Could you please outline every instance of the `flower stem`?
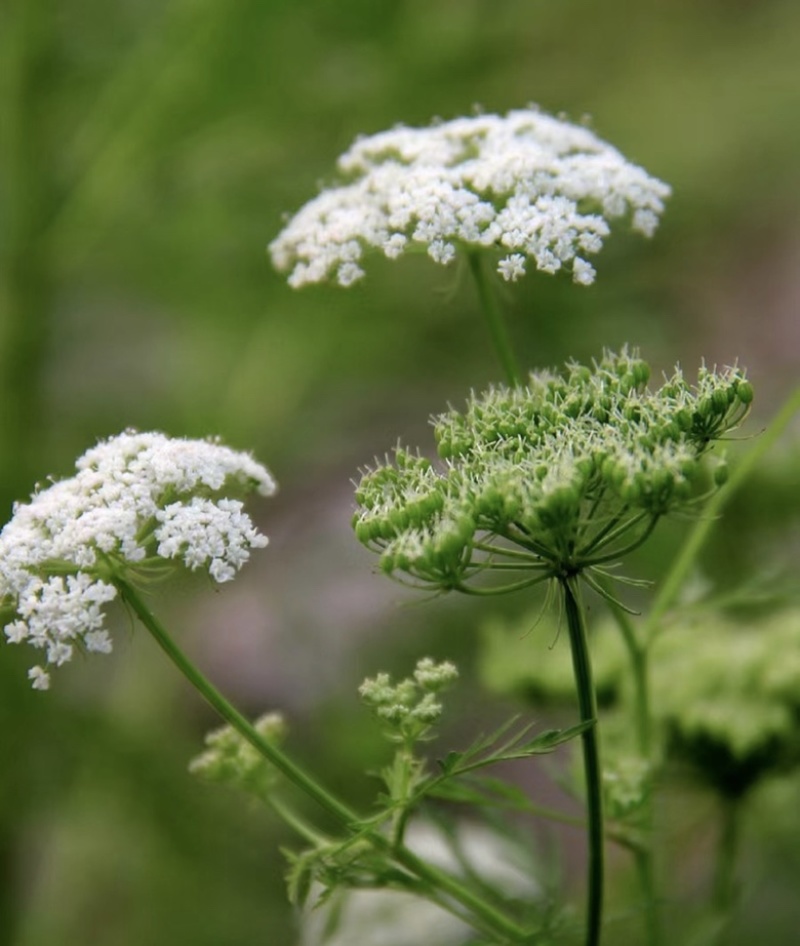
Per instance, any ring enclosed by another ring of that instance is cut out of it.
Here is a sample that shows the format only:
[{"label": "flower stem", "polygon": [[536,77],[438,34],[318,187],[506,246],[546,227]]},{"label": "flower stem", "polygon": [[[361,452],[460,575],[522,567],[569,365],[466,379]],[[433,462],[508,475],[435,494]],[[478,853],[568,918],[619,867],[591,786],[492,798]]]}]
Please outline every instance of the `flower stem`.
[{"label": "flower stem", "polygon": [[716,870],[714,879],[713,896],[714,908],[730,923],[731,913],[736,901],[737,886],[736,881],[736,863],[738,847],[738,821],[739,807],[736,800],[726,799],[722,801],[720,833],[718,842],[716,858]]},{"label": "flower stem", "polygon": [[587,919],[586,946],[598,946],[600,941],[604,882],[604,831],[596,698],[593,681],[585,618],[576,575],[560,579],[568,625],[581,722],[593,721],[594,725],[586,729],[581,735],[583,750],[587,805],[588,862]]},{"label": "flower stem", "polygon": [[227,722],[293,784],[315,801],[349,832],[359,834],[422,882],[424,888],[430,890],[430,898],[463,919],[464,911],[449,905],[454,901],[467,909],[475,927],[494,936],[502,936],[507,942],[522,943],[526,940],[525,931],[471,891],[456,878],[418,858],[403,846],[393,847],[387,838],[374,829],[366,828],[357,813],[330,793],[295,763],[278,747],[264,739],[249,722],[211,683],[184,654],[132,586],[119,575],[114,580],[123,600],[130,606],[157,643],[187,679],[219,714]]},{"label": "flower stem", "polygon": [[494,347],[505,372],[508,383],[512,386],[518,386],[521,382],[521,375],[496,298],[490,287],[483,265],[482,255],[478,252],[468,252],[467,257],[471,273],[475,281],[482,311],[486,321]]},{"label": "flower stem", "polygon": [[233,728],[292,783],[316,802],[339,822],[351,828],[359,821],[358,815],[329,793],[299,767],[278,747],[261,736],[250,723],[213,685],[195,666],[178,647],[169,634],[145,604],[136,590],[123,579],[116,577],[115,582],[122,596],[162,649],[186,678],[219,714]]},{"label": "flower stem", "polygon": [[619,606],[609,605],[612,614],[621,632],[629,658],[634,680],[634,696],[638,750],[643,757],[649,761],[651,736],[650,702],[647,645],[642,643],[629,617]]},{"label": "flower stem", "polygon": [[796,388],[792,393],[759,439],[755,447],[748,452],[734,469],[726,486],[717,491],[705,507],[703,515],[689,535],[661,586],[646,623],[645,638],[649,640],[659,627],[659,622],[675,601],[700,551],[724,506],[754,470],[765,455],[782,435],[794,416],[800,409],[800,388]]},{"label": "flower stem", "polygon": [[[648,645],[641,640],[627,614],[618,606],[610,605],[610,610],[619,627],[627,650],[633,675],[635,717],[638,751],[648,764],[652,764],[651,751],[651,721],[648,655]],[[653,792],[649,789],[642,805],[639,824],[645,835],[645,842],[633,851],[643,898],[648,946],[659,946],[661,940],[660,921],[655,884],[655,868],[653,854]]]}]

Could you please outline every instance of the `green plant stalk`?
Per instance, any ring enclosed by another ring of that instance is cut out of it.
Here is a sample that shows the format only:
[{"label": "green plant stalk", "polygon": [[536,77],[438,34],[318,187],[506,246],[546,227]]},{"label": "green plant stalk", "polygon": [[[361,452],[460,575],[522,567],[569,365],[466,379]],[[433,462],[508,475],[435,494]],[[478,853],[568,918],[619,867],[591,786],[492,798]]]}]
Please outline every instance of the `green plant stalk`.
[{"label": "green plant stalk", "polygon": [[618,606],[609,605],[612,614],[620,630],[628,653],[634,680],[634,700],[636,717],[635,721],[637,737],[638,750],[643,757],[649,760],[651,748],[651,721],[647,646],[642,644],[628,615]]},{"label": "green plant stalk", "polygon": [[277,798],[273,792],[268,792],[258,796],[260,800],[269,807],[291,828],[308,843],[317,848],[322,847],[331,840],[319,832],[289,806]]},{"label": "green plant stalk", "polygon": [[716,911],[725,919],[727,928],[731,920],[731,914],[737,898],[736,868],[739,834],[739,802],[735,799],[723,798],[722,803],[720,831],[717,847],[713,893],[713,904]]},{"label": "green plant stalk", "polygon": [[587,914],[586,946],[598,946],[601,934],[604,878],[604,827],[599,742],[597,728],[597,708],[585,618],[576,575],[560,578],[565,605],[581,722],[594,721],[592,725],[581,734],[586,788],[588,859]]},{"label": "green plant stalk", "polygon": [[[651,736],[652,724],[650,706],[648,647],[641,642],[631,621],[622,609],[612,605],[610,608],[621,632],[628,654],[633,675],[634,691],[635,720],[638,748],[644,759],[651,763]],[[661,939],[660,919],[656,894],[654,861],[652,848],[653,828],[653,799],[651,791],[644,800],[639,824],[645,833],[645,843],[633,850],[639,882],[644,900],[645,920],[648,946],[659,946]]]},{"label": "green plant stalk", "polygon": [[644,920],[648,946],[659,946],[662,940],[660,919],[656,894],[654,863],[652,851],[652,803],[647,799],[645,810],[642,818],[643,826],[647,832],[647,839],[644,845],[636,848],[633,852],[640,886],[644,897]]},{"label": "green plant stalk", "polygon": [[[114,576],[114,582],[124,600],[132,609],[156,642],[185,677],[218,713],[229,724],[293,784],[317,803],[350,833],[362,835],[376,848],[386,853],[401,866],[433,890],[447,895],[434,897],[435,901],[449,910],[447,897],[460,904],[468,910],[476,927],[494,936],[500,935],[510,942],[525,943],[525,931],[448,874],[419,859],[403,846],[392,848],[390,841],[375,830],[364,830],[363,822],[355,812],[325,789],[276,746],[264,739],[251,724],[208,680],[183,653],[144,602],[134,587],[119,576]],[[454,914],[464,919],[463,911],[453,909]]]},{"label": "green plant stalk", "polygon": [[482,311],[495,349],[510,385],[517,386],[521,383],[521,374],[495,295],[490,288],[483,264],[482,255],[478,252],[468,252],[467,257],[470,269],[476,285]]},{"label": "green plant stalk", "polygon": [[660,588],[645,625],[645,640],[650,640],[658,628],[662,618],[675,601],[701,549],[708,537],[723,507],[743,484],[765,455],[781,437],[794,416],[800,409],[800,387],[793,391],[755,445],[734,468],[727,484],[716,492],[705,507],[703,515],[689,535]]}]

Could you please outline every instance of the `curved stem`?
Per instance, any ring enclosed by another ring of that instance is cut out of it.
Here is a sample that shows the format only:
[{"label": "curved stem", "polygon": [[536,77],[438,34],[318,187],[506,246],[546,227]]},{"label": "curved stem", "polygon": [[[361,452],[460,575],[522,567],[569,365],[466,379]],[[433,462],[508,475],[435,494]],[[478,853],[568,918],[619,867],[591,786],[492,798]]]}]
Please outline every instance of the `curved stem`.
[{"label": "curved stem", "polygon": [[587,918],[586,946],[598,946],[600,941],[603,899],[604,871],[604,830],[596,697],[593,681],[585,618],[577,577],[560,578],[568,626],[581,722],[591,721],[595,723],[581,734],[582,740],[587,802],[588,862]]},{"label": "curved stem", "polygon": [[[495,936],[499,934],[519,944],[525,940],[525,931],[476,895],[457,879],[418,858],[404,847],[393,848],[389,840],[374,829],[365,829],[357,813],[330,793],[293,761],[278,747],[265,740],[244,717],[188,659],[131,585],[118,575],[114,580],[123,600],[130,606],[157,643],[187,679],[221,716],[229,724],[293,784],[315,801],[349,832],[362,834],[375,848],[382,851],[420,880],[431,887],[432,899],[449,909],[448,898],[467,908],[476,927]],[[463,910],[453,909],[454,914],[463,919]]]},{"label": "curved stem", "polygon": [[310,825],[289,806],[276,797],[274,793],[270,792],[259,795],[260,800],[269,807],[291,828],[308,843],[315,847],[320,848],[330,842],[330,838],[322,834]]},{"label": "curved stem", "polygon": [[490,287],[483,266],[482,258],[480,252],[469,252],[467,256],[469,267],[475,281],[481,306],[495,350],[503,367],[510,386],[518,386],[521,382],[521,375],[496,298]]},{"label": "curved stem", "polygon": [[620,528],[620,525],[628,511],[629,506],[625,506],[617,515],[612,518],[582,547],[582,551],[586,554],[603,547],[634,526],[645,517],[647,513],[641,513],[626,522]]},{"label": "curved stem", "polygon": [[547,572],[531,579],[527,579],[506,585],[488,588],[473,587],[462,583],[452,586],[462,593],[473,596],[488,597],[502,595],[524,589],[549,580],[553,577],[552,573],[548,570]]},{"label": "curved stem", "polygon": [[158,644],[186,678],[226,722],[230,725],[293,784],[315,801],[345,827],[351,828],[361,820],[356,813],[328,792],[298,766],[278,747],[262,737],[251,724],[213,685],[195,666],[178,647],[132,586],[118,576],[115,581],[123,599],[128,603]]},{"label": "curved stem", "polygon": [[[473,893],[454,878],[420,859],[404,847],[392,852],[396,860],[419,878],[430,883],[433,887],[443,892],[470,910],[473,916],[470,920],[476,927],[495,936],[499,933],[513,943],[531,945],[530,936],[519,926],[511,921]],[[476,916],[481,922],[475,924]],[[445,901],[436,901],[445,906]]]},{"label": "curved stem", "polygon": [[[581,568],[586,568],[611,562],[626,556],[641,546],[649,537],[658,522],[659,516],[653,515],[646,528],[638,538],[625,547],[615,550],[607,554],[594,558],[584,560],[579,563]],[[627,531],[628,527],[627,525],[623,531]],[[603,543],[605,545],[610,539]]]},{"label": "curved stem", "polygon": [[541,560],[541,556],[525,550],[515,549],[495,545],[489,542],[485,542],[478,540],[472,542],[472,548],[494,555],[500,555],[511,558],[518,559],[526,563],[524,567],[536,568],[537,567],[547,567]]},{"label": "curved stem", "polygon": [[705,508],[703,518],[699,520],[688,537],[661,586],[647,620],[645,631],[647,638],[651,637],[663,616],[675,601],[687,577],[721,510],[753,471],[762,458],[782,435],[795,414],[800,410],[800,387],[792,392],[757,443],[742,459],[734,469],[727,484],[715,493]]}]

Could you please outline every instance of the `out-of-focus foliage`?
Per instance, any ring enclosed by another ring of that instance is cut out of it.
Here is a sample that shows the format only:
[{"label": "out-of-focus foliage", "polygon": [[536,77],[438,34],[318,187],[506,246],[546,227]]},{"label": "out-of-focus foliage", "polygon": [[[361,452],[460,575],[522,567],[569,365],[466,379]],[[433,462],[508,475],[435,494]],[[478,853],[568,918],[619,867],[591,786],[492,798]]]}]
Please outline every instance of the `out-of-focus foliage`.
[{"label": "out-of-focus foliage", "polygon": [[[400,613],[348,533],[354,469],[397,437],[414,438],[428,416],[498,377],[466,274],[413,259],[376,264],[364,284],[347,291],[321,287],[294,293],[266,262],[264,249],[282,224],[333,172],[335,158],[359,133],[465,114],[476,104],[499,113],[531,101],[576,119],[588,112],[598,133],[674,188],[662,226],[651,244],[621,235],[610,240],[591,291],[535,274],[503,292],[522,363],[540,367],[596,355],[603,345],[639,344],[656,367],[742,359],[757,390],[756,414],[764,419],[794,381],[798,364],[797,276],[800,77],[796,56],[800,9],[793,0],[680,0],[657,4],[467,0],[306,0],[68,0],[7,0],[0,11],[0,108],[0,500],[5,511],[49,473],[62,474],[96,438],[132,426],[190,437],[218,433],[274,468],[283,490],[264,525],[273,540],[250,585],[215,596],[206,586],[179,595],[166,614],[214,677],[257,713],[279,704],[299,713],[309,752],[351,798],[366,794],[348,764],[362,749],[344,711],[328,712],[325,732],[302,723],[303,708],[327,693],[347,693],[390,647],[454,657],[471,647],[473,615],[429,606]],[[0,645],[0,945],[24,946],[79,941],[107,946],[292,942],[272,829],[260,816],[190,780],[183,770],[211,721],[122,615],[118,626],[121,656],[102,678],[76,667],[71,688],[45,697],[27,692],[22,656]],[[731,509],[729,536],[745,523],[747,541],[719,543],[711,570],[724,577],[730,552],[739,573],[758,560],[779,560],[787,539],[775,525],[798,520],[790,463],[773,476],[765,469]],[[677,524],[642,570],[657,575],[684,526]],[[785,504],[765,502],[763,484],[780,482]]]}]

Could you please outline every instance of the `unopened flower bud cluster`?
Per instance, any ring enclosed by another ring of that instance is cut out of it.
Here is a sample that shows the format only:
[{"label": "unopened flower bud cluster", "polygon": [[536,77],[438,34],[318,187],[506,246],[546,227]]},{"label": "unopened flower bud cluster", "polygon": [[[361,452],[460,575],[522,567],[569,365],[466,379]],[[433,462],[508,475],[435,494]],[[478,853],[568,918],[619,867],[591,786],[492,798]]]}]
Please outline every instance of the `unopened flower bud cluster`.
[{"label": "unopened flower bud cluster", "polygon": [[[189,771],[211,781],[224,782],[244,789],[261,797],[266,796],[273,788],[278,778],[278,773],[255,748],[230,726],[224,726],[207,734],[205,738],[207,749],[190,763]],[[253,723],[254,730],[269,743],[282,744],[286,734],[286,725],[283,716],[278,713],[270,713],[262,716]]]},{"label": "unopened flower bud cluster", "polygon": [[192,569],[207,567],[212,578],[220,583],[231,579],[248,558],[251,549],[265,546],[268,540],[257,531],[239,500],[219,495],[224,492],[243,493],[255,490],[269,496],[277,489],[269,472],[253,458],[214,442],[170,438],[162,434],[129,431],[95,446],[78,459],[76,474],[35,493],[29,503],[16,505],[12,518],[0,534],[0,589],[5,639],[11,643],[27,643],[44,652],[45,666],[36,666],[28,673],[35,689],[49,687],[49,668],[60,666],[72,658],[76,648],[103,653],[111,652],[112,643],[104,624],[103,606],[117,596],[114,577],[179,561]]},{"label": "unopened flower bud cluster", "polygon": [[363,277],[362,258],[367,250],[378,250],[391,260],[413,249],[425,250],[430,258],[443,266],[451,262],[460,249],[493,249],[500,257],[496,269],[506,281],[514,281],[524,274],[529,261],[546,274],[568,269],[577,284],[592,284],[596,272],[586,257],[598,253],[610,231],[610,220],[629,215],[633,229],[649,237],[655,229],[670,188],[629,161],[589,130],[530,108],[499,115],[480,115],[420,128],[401,127],[357,140],[337,163],[346,183],[324,190],[296,214],[269,247],[276,268],[290,271],[289,282],[294,288],[334,278],[343,287]]},{"label": "unopened flower bud cluster", "polygon": [[363,701],[383,724],[393,740],[410,744],[423,737],[439,719],[444,708],[436,696],[453,683],[458,675],[456,667],[450,662],[437,663],[430,658],[423,658],[417,664],[413,675],[397,683],[393,683],[388,673],[380,673],[376,677],[365,680],[358,691]]},{"label": "unopened flower bud cluster", "polygon": [[365,471],[355,493],[359,507],[353,521],[359,540],[380,554],[382,570],[390,574],[402,573],[438,589],[463,588],[467,579],[486,565],[474,544],[501,540],[519,545],[556,573],[589,565],[589,551],[603,547],[605,528],[611,536],[625,520],[650,521],[687,505],[695,492],[702,457],[711,444],[742,421],[752,398],[752,388],[738,367],[715,372],[703,367],[696,385],[691,387],[679,370],[654,393],[647,388],[649,368],[636,352],[608,353],[591,367],[569,363],[564,374],[532,374],[526,385],[513,388],[499,386],[471,399],[463,412],[451,410],[433,420],[440,461],[435,463],[398,446],[392,460]]}]

